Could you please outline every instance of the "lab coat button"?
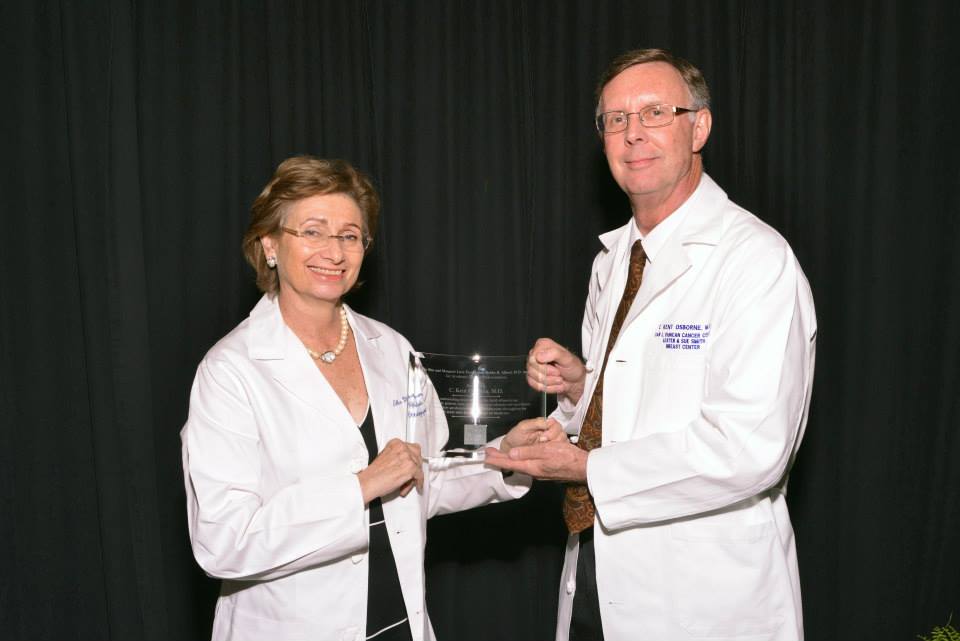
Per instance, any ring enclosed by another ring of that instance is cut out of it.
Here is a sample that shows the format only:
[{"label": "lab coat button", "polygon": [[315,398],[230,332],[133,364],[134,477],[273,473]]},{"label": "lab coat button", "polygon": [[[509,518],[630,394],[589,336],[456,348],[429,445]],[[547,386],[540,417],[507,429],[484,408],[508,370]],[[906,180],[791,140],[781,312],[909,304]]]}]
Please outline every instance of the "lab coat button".
[{"label": "lab coat button", "polygon": [[358,564],[364,559],[364,555],[362,554],[358,554],[351,556],[351,560],[354,564]]},{"label": "lab coat button", "polygon": [[576,583],[575,579],[569,579],[566,584],[566,594],[570,595],[574,594],[576,587]]}]

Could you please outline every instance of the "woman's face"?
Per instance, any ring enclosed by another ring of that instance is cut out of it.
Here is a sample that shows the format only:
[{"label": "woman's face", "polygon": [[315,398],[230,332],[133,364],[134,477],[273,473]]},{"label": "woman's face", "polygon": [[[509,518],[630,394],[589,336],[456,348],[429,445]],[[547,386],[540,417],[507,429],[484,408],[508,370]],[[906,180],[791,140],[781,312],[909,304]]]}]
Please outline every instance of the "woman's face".
[{"label": "woman's face", "polygon": [[[291,303],[313,304],[322,301],[336,304],[356,283],[364,256],[362,242],[350,244],[349,239],[364,237],[364,228],[361,210],[352,197],[339,193],[312,196],[298,201],[289,206],[283,225],[288,231],[281,230],[276,236],[266,236],[261,239],[266,256],[276,256],[281,296]],[[301,233],[299,237],[290,231]]]}]

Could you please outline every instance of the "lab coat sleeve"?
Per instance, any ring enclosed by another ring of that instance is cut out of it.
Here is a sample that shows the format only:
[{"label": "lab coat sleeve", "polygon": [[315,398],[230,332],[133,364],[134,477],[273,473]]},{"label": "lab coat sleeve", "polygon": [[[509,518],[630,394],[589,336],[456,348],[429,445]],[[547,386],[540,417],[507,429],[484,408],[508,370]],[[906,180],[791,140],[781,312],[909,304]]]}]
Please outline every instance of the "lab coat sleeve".
[{"label": "lab coat sleeve", "polygon": [[[608,445],[592,451],[588,459],[588,485],[596,503],[599,519],[605,528],[614,530],[717,510],[756,495],[779,483],[784,476],[804,427],[812,380],[815,340],[815,319],[808,285],[787,245],[766,246],[761,250],[745,251],[727,257],[711,321],[713,346],[707,355],[698,416],[678,429],[649,426],[642,437]],[[666,386],[659,393],[671,393]]]},{"label": "lab coat sleeve", "polygon": [[188,421],[182,432],[183,460],[187,496],[189,529],[194,556],[199,564],[210,576],[233,579],[270,579],[279,577],[360,551],[367,546],[367,524],[359,481],[353,473],[332,471],[326,476],[302,480],[281,487],[268,496],[264,494],[261,464],[261,435],[241,378],[230,364],[223,361],[205,360],[199,367],[192,391]]},{"label": "lab coat sleeve", "polygon": [[[518,473],[505,477],[499,468],[493,468],[477,463],[452,465],[447,469],[432,472],[433,476],[429,516],[460,511],[492,503],[497,503],[522,497],[532,486],[532,477]],[[491,447],[498,447],[498,440],[490,444]]]}]

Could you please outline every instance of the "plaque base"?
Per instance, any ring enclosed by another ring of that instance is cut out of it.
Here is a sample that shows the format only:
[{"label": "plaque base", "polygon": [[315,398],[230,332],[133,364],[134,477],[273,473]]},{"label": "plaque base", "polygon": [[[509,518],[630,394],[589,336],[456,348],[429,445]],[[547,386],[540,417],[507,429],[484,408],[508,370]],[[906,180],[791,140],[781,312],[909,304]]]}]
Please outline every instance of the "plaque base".
[{"label": "plaque base", "polygon": [[485,451],[482,449],[473,449],[453,448],[455,449],[445,450],[441,455],[446,458],[457,458],[472,461],[481,461],[485,460]]},{"label": "plaque base", "polygon": [[487,441],[487,424],[480,424],[472,423],[463,425],[464,435],[463,440],[464,446],[483,446]]}]

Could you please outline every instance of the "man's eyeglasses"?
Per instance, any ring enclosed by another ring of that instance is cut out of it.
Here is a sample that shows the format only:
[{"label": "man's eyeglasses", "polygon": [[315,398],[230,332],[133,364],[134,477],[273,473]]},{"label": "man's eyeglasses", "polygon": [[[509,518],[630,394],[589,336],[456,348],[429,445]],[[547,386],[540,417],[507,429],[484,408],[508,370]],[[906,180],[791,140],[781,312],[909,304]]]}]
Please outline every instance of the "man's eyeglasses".
[{"label": "man's eyeglasses", "polygon": [[598,132],[602,135],[622,132],[627,129],[630,115],[637,115],[642,126],[649,128],[657,128],[666,126],[674,122],[676,114],[691,113],[700,110],[693,108],[687,108],[666,104],[657,104],[647,106],[637,112],[611,111],[597,114],[595,121]]},{"label": "man's eyeglasses", "polygon": [[363,252],[369,247],[371,240],[368,236],[353,232],[346,232],[339,234],[331,234],[327,228],[316,226],[308,226],[301,230],[281,226],[280,230],[299,238],[309,247],[315,249],[321,249],[327,246],[331,240],[336,240],[344,252]]}]

